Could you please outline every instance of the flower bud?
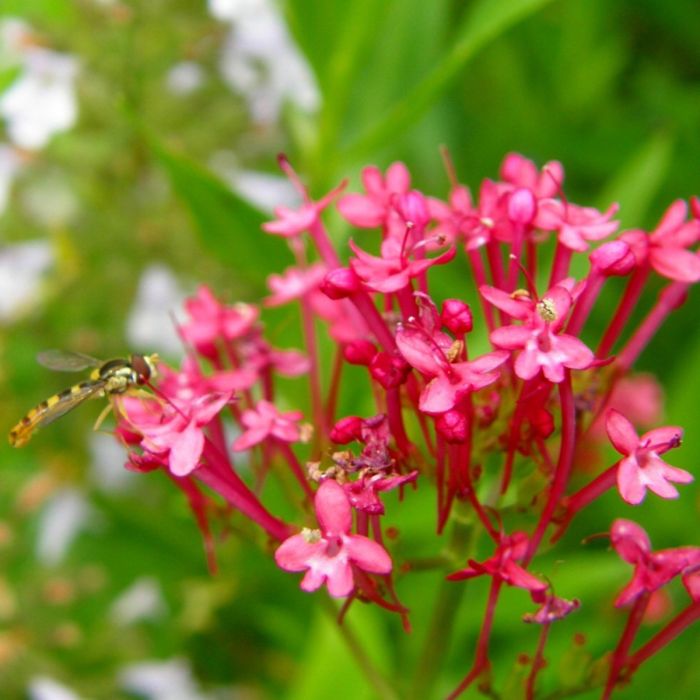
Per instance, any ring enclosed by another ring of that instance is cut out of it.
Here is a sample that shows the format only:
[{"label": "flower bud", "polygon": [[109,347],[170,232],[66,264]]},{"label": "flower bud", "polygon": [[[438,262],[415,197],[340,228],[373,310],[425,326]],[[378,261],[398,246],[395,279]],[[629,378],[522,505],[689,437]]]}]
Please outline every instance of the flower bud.
[{"label": "flower bud", "polygon": [[344,359],[351,364],[358,365],[368,366],[377,353],[375,345],[369,341],[360,339],[352,341],[344,346],[343,351]]},{"label": "flower bud", "polygon": [[355,416],[347,416],[336,422],[330,432],[330,439],[337,444],[347,444],[355,440],[360,440],[362,436],[362,431],[364,422],[362,418]]},{"label": "flower bud", "polygon": [[605,243],[591,253],[590,258],[591,264],[593,265],[606,275],[611,276],[624,276],[630,273],[636,264],[636,260],[631,248],[627,243],[621,240],[616,240]]},{"label": "flower bud", "polygon": [[507,209],[508,219],[514,223],[526,226],[531,224],[535,217],[537,210],[537,206],[535,198],[531,190],[527,188],[518,188],[512,192],[508,200]]},{"label": "flower bud", "polygon": [[336,300],[346,298],[361,289],[361,283],[359,279],[352,269],[340,267],[330,271],[325,276],[320,285],[320,290],[330,298]]},{"label": "flower bud", "polygon": [[401,357],[383,352],[378,352],[372,360],[369,366],[371,376],[385,389],[397,388],[406,381],[409,372],[411,368]]},{"label": "flower bud", "polygon": [[441,315],[441,321],[443,325],[455,335],[461,335],[470,332],[473,327],[473,317],[470,307],[463,301],[456,299],[446,299],[443,303]]},{"label": "flower bud", "polygon": [[436,417],[435,424],[436,429],[439,435],[443,437],[448,443],[465,443],[468,437],[468,423],[467,418],[464,413],[455,409],[452,409]]},{"label": "flower bud", "polygon": [[394,206],[401,217],[405,222],[417,228],[422,229],[429,223],[430,219],[426,197],[415,189],[405,194],[399,195],[394,202]]}]

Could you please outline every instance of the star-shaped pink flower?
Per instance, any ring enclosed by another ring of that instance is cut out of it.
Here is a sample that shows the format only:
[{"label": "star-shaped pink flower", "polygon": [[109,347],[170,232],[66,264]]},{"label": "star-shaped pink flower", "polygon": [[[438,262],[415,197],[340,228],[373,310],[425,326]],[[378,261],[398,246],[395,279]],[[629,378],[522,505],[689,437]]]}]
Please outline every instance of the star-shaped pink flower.
[{"label": "star-shaped pink flower", "polygon": [[618,488],[623,499],[632,504],[639,504],[645,498],[647,488],[663,498],[678,498],[678,490],[669,482],[690,483],[694,477],[685,470],[671,466],[661,459],[659,455],[681,444],[683,430],[675,425],[654,429],[639,437],[631,422],[619,412],[610,408],[606,415],[606,430],[614,448],[624,456],[619,464],[617,474]]},{"label": "star-shaped pink flower", "polygon": [[306,591],[314,591],[324,584],[332,597],[344,597],[350,595],[354,588],[353,566],[370,573],[387,574],[392,570],[391,557],[381,545],[365,536],[350,534],[352,523],[352,510],[345,489],[333,480],[326,480],[320,486],[315,497],[315,508],[320,530],[304,529],[301,533],[290,537],[282,543],[275,553],[275,560],[279,567],[287,571],[295,572],[306,571],[300,587]]},{"label": "star-shaped pink flower", "polygon": [[[652,552],[650,540],[645,530],[632,521],[617,518],[611,527],[610,536],[612,545],[621,558],[635,567],[632,581],[624,588],[615,601],[617,608],[633,602],[640,594],[654,592],[680,574],[691,573],[700,568],[700,547],[688,546]],[[692,584],[689,590],[692,596]]]},{"label": "star-shaped pink flower", "polygon": [[271,437],[284,442],[295,442],[301,440],[301,433],[299,422],[303,416],[302,411],[280,412],[274,404],[265,400],[260,400],[255,408],[245,410],[241,417],[241,421],[247,430],[234,441],[233,447],[234,451],[241,451],[249,448]]}]

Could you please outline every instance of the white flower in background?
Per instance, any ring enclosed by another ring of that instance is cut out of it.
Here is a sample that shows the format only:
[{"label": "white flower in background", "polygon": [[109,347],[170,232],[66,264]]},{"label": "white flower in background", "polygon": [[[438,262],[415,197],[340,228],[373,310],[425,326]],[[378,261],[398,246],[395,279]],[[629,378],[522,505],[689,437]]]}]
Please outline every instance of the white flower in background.
[{"label": "white flower in background", "polygon": [[44,507],[39,522],[39,528],[36,545],[36,556],[43,564],[54,565],[62,560],[75,538],[85,527],[91,517],[92,512],[85,497],[77,489],[65,488],[55,493]]},{"label": "white flower in background", "polygon": [[3,213],[7,205],[12,184],[22,165],[22,159],[18,152],[12,147],[6,144],[0,143],[0,214]]},{"label": "white flower in background", "polygon": [[0,21],[0,64],[14,64],[28,49],[33,43],[32,32],[28,24],[22,19],[15,17],[8,17]]},{"label": "white flower in background", "polygon": [[231,31],[224,46],[220,62],[221,73],[232,89],[246,97],[253,119],[258,122],[267,123],[276,121],[283,103],[286,99],[305,111],[313,111],[319,106],[319,93],[310,67],[294,43],[280,13],[272,0],[209,0],[209,11],[217,18],[231,23]]},{"label": "white flower in background", "polygon": [[202,67],[197,63],[193,61],[182,61],[171,67],[166,76],[166,85],[169,91],[175,95],[184,96],[188,95],[200,88],[204,80],[204,73]]},{"label": "white flower in background", "polygon": [[166,605],[158,582],[153,577],[144,577],[137,580],[116,599],[110,608],[110,616],[117,624],[126,626],[138,621],[161,617],[166,612]]},{"label": "white flower in background", "polygon": [[54,262],[54,256],[49,242],[39,241],[0,246],[0,323],[12,321],[33,307],[40,298],[41,286],[44,275],[52,266]]},{"label": "white flower in background", "polygon": [[211,697],[201,692],[198,688],[189,664],[185,659],[173,659],[168,661],[141,662],[126,666],[120,674],[120,686],[125,690],[143,697],[149,700],[206,700]]},{"label": "white flower in background", "polygon": [[186,295],[180,286],[174,274],[163,264],[154,264],[145,269],[140,279],[136,296],[127,320],[126,336],[131,346],[145,352],[158,352],[166,356],[180,357],[183,353],[183,346],[177,334],[172,316],[181,306]]},{"label": "white flower in background", "polygon": [[78,65],[75,58],[39,47],[32,47],[23,54],[23,70],[0,97],[0,116],[5,119],[8,137],[17,146],[35,151],[45,146],[53,135],[71,128],[77,119],[77,103],[74,84]]},{"label": "white flower in background", "polygon": [[125,492],[138,482],[138,475],[134,472],[123,468],[127,460],[127,450],[119,441],[115,440],[113,435],[103,432],[91,432],[88,442],[88,447],[91,455],[90,466],[90,480],[102,491],[113,494]]},{"label": "white flower in background", "polygon": [[80,696],[75,693],[71,690],[52,679],[44,676],[39,676],[32,678],[27,689],[29,700],[81,700]]},{"label": "white flower in background", "polygon": [[219,151],[213,155],[209,163],[212,170],[228,183],[232,190],[248,202],[267,214],[272,214],[275,207],[282,206],[293,208],[300,206],[301,202],[301,197],[288,178],[279,175],[256,171],[239,169],[236,156],[231,151]]}]

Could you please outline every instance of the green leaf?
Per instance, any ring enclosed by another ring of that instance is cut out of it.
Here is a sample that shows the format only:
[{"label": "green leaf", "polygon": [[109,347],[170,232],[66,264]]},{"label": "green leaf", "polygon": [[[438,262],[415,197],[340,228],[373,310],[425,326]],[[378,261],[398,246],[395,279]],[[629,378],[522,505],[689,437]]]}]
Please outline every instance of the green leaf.
[{"label": "green leaf", "polygon": [[671,162],[672,140],[666,132],[654,135],[624,163],[618,172],[605,188],[600,197],[600,206],[604,209],[612,202],[619,202],[621,206],[618,218],[621,222],[621,228],[638,227],[642,224],[649,207],[666,176]]},{"label": "green leaf", "polygon": [[519,21],[538,10],[553,0],[478,0],[460,28],[454,45],[427,77],[386,112],[386,116],[365,132],[347,151],[357,157],[389,140],[393,140],[427,111],[449,86],[451,82],[478,51]]},{"label": "green leaf", "polygon": [[234,193],[214,175],[183,156],[152,140],[151,143],[158,160],[165,170],[175,194],[188,210],[202,242],[209,252],[224,264],[230,265],[238,279],[256,293],[265,292],[264,278],[267,274],[279,269],[289,262],[284,243],[261,231],[261,224],[268,218]]}]

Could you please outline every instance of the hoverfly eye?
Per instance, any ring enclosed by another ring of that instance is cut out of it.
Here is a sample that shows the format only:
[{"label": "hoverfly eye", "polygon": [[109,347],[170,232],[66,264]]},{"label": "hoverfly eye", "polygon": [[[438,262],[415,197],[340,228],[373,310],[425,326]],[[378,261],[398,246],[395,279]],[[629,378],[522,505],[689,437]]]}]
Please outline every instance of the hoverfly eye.
[{"label": "hoverfly eye", "polygon": [[147,382],[151,375],[151,369],[145,358],[141,355],[133,354],[131,357],[131,364],[136,373],[138,374],[140,383]]}]

